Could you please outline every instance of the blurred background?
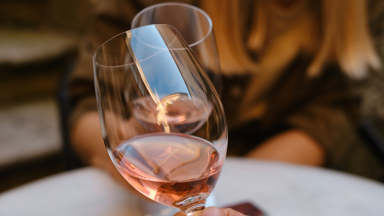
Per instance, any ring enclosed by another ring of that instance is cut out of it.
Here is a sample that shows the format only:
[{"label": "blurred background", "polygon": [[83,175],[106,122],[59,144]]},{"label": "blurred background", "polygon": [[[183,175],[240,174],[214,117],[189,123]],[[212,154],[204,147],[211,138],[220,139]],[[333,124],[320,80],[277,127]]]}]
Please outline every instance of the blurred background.
[{"label": "blurred background", "polygon": [[[58,100],[59,89],[63,76],[71,67],[76,59],[78,45],[82,34],[86,32],[92,17],[92,2],[73,0],[1,0],[0,5],[0,184],[0,192],[10,189],[31,181],[66,170],[66,165],[61,134],[60,118]],[[379,73],[366,93],[363,109],[364,115],[370,119],[379,134],[379,140],[384,132],[384,94],[383,75]],[[383,57],[384,49],[379,51]]]},{"label": "blurred background", "polygon": [[87,1],[69,0],[2,0],[0,4],[0,183],[0,192],[39,178],[65,170],[60,129],[59,112],[57,102],[60,80],[64,73],[75,60],[80,36],[86,31],[90,18],[90,5]]}]

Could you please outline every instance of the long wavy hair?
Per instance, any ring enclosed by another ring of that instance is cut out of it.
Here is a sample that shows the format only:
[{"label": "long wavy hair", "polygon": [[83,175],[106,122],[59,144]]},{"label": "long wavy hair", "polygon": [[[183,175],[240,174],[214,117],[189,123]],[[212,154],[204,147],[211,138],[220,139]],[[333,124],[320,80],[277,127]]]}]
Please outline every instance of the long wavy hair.
[{"label": "long wavy hair", "polygon": [[[328,63],[335,63],[339,65],[342,71],[352,78],[364,78],[370,70],[375,70],[381,67],[381,63],[375,48],[369,28],[369,19],[367,15],[368,0],[327,0],[315,1],[309,0],[307,1],[297,1],[294,3],[304,2],[314,9],[314,15],[315,25],[311,25],[308,30],[309,35],[302,35],[302,40],[308,40],[308,46],[301,49],[313,56],[313,60],[307,70],[308,77],[314,77],[320,74],[324,65]],[[224,74],[228,74],[248,72],[257,72],[259,69],[258,61],[254,56],[264,48],[269,29],[267,9],[270,5],[271,1],[261,0],[206,0],[200,2],[200,7],[210,15],[214,24],[214,28],[217,39],[221,67]]]}]

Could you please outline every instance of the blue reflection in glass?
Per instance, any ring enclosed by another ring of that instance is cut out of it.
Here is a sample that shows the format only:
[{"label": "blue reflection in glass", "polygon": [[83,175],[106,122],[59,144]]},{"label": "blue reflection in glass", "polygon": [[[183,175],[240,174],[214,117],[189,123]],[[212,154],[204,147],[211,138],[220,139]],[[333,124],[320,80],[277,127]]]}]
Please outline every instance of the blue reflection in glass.
[{"label": "blue reflection in glass", "polygon": [[133,51],[141,67],[149,85],[152,91],[159,96],[160,101],[164,97],[176,93],[185,93],[189,95],[189,91],[176,63],[168,49],[167,46],[155,25],[151,25],[131,30],[132,36],[130,43]]}]

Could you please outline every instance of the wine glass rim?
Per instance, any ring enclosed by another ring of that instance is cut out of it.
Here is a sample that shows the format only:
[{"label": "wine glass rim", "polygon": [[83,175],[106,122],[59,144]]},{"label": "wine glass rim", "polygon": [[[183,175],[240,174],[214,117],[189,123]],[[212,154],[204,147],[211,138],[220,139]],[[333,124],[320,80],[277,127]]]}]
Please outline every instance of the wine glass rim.
[{"label": "wine glass rim", "polygon": [[[140,15],[147,11],[152,9],[155,8],[166,6],[183,6],[197,11],[204,15],[204,16],[207,20],[209,24],[209,29],[206,35],[201,39],[196,42],[189,44],[189,47],[192,47],[197,45],[204,41],[212,32],[213,26],[212,21],[209,15],[203,10],[195,6],[188,4],[184,3],[172,2],[168,2],[164,3],[161,3],[157,4],[147,7],[142,10],[137,14],[135,16],[131,23],[131,28]],[[140,27],[136,27],[134,28],[138,28]]]},{"label": "wine glass rim", "polygon": [[[118,68],[123,67],[129,66],[133,64],[136,64],[136,62],[132,62],[124,64],[118,65],[108,65],[100,64],[100,63],[96,61],[96,57],[99,50],[105,45],[109,42],[122,35],[127,34],[127,32],[131,32],[133,36],[135,34],[130,31],[133,29],[131,29],[118,34],[112,37],[99,46],[94,53],[92,58],[94,63],[95,64],[102,67]],[[139,62],[142,62],[149,59],[163,51],[168,49],[157,47],[152,46],[140,40],[143,43],[151,47],[155,48],[159,48],[159,52],[152,54],[152,55],[140,60]],[[141,26],[134,29],[142,28],[150,26],[154,26],[161,25],[168,26],[172,28],[177,32],[179,31],[174,27],[172,25],[164,24],[150,24],[152,25]],[[178,50],[183,49],[185,48],[171,48],[174,50]]]}]

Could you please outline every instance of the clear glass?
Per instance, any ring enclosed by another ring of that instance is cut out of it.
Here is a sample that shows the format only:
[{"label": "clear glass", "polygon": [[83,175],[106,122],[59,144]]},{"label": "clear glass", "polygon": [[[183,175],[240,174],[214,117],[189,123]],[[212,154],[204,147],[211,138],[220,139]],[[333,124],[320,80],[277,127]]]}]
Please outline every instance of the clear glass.
[{"label": "clear glass", "polygon": [[220,95],[222,87],[222,83],[221,79],[218,53],[211,19],[206,12],[194,6],[183,3],[160,3],[146,8],[139,12],[134,18],[131,24],[131,28],[135,28],[147,25],[156,24],[167,24],[176,28],[189,45],[197,58],[204,68],[217,91]]},{"label": "clear glass", "polygon": [[188,45],[175,28],[169,25],[156,24],[133,29],[116,36],[105,43],[95,52],[93,59],[96,95],[104,143],[111,158],[116,167],[125,179],[135,188],[143,194],[153,200],[165,205],[178,208],[187,214],[191,215],[204,208],[206,200],[216,184],[225,159],[227,146],[227,127],[222,104],[216,91],[207,75]]}]

